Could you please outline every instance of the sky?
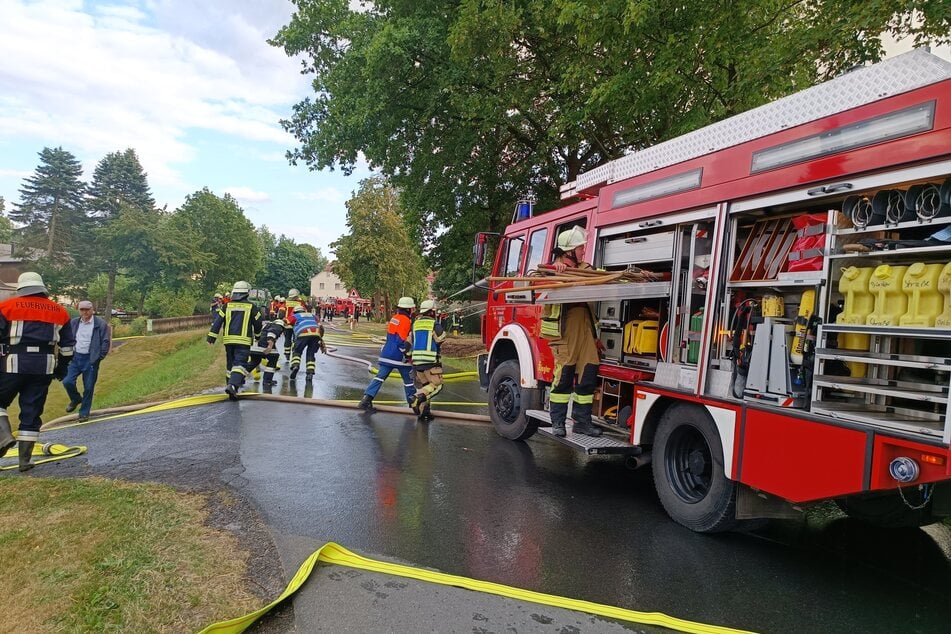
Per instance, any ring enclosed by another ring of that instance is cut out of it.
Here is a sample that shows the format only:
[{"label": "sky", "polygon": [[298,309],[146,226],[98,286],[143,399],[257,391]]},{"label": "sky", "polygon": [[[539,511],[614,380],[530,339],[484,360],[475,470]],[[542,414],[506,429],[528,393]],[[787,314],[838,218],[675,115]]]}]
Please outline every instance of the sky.
[{"label": "sky", "polygon": [[266,41],[290,20],[294,7],[289,0],[0,0],[0,193],[9,208],[18,201],[23,179],[33,174],[43,147],[62,147],[80,159],[88,183],[96,165],[107,153],[135,149],[159,207],[178,208],[188,195],[206,186],[219,196],[227,192],[236,198],[253,224],[315,246],[330,256],[329,244],[347,232],[345,202],[370,171],[363,162],[350,177],[338,170],[314,172],[303,165],[290,166],[284,152],[297,146],[294,138],[281,128],[279,120],[290,116],[293,104],[312,94],[309,78],[300,74],[300,63]]}]

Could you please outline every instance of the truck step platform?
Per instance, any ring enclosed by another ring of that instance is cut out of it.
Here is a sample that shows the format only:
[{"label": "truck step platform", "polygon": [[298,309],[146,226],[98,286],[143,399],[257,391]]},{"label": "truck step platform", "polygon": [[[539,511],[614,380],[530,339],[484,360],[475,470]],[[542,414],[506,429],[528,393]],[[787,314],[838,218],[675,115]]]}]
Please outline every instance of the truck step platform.
[{"label": "truck step platform", "polygon": [[589,455],[602,454],[638,455],[642,453],[641,447],[636,447],[616,435],[605,433],[598,437],[593,437],[581,434],[574,434],[573,429],[574,423],[570,418],[566,425],[567,436],[563,437],[554,436],[552,433],[550,416],[548,412],[543,410],[528,410],[525,415],[538,421],[543,425],[538,428],[538,433],[553,439],[572,448],[583,452]]}]

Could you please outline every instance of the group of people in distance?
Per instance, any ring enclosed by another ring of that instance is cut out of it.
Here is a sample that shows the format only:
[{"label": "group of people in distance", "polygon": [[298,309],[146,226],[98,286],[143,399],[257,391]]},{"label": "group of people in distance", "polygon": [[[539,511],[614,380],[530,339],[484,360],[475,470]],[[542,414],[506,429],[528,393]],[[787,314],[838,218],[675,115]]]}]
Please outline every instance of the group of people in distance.
[{"label": "group of people in distance", "polygon": [[[284,336],[284,356],[290,363],[290,379],[296,380],[303,360],[307,382],[312,381],[316,368],[316,352],[327,352],[324,327],[301,297],[298,289],[290,289],[286,298],[278,297],[279,303],[270,305],[263,311],[248,299],[250,288],[246,281],[234,283],[229,301],[217,304],[207,341],[212,346],[220,338],[225,346],[228,375],[226,392],[233,401],[247,378],[260,367],[263,374],[262,387],[269,388],[275,384],[274,375],[278,368],[280,354],[276,340]],[[378,360],[379,368],[359,404],[359,408],[370,413],[376,411],[373,400],[392,371],[397,370],[402,378],[407,402],[421,422],[433,420],[430,403],[443,387],[443,372],[440,357],[440,346],[447,334],[436,317],[436,306],[433,300],[423,301],[414,319],[415,300],[411,297],[403,297],[398,300],[396,312],[387,325],[387,335]]]}]

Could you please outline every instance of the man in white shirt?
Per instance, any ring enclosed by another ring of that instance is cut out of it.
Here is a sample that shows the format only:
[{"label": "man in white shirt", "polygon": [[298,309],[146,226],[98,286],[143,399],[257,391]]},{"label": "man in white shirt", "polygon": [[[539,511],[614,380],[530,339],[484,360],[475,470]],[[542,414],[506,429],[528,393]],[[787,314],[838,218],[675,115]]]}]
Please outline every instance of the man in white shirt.
[{"label": "man in white shirt", "polygon": [[[79,302],[80,317],[72,318],[71,325],[76,337],[76,345],[74,355],[63,383],[71,401],[66,410],[67,414],[79,407],[79,422],[88,421],[100,362],[108,354],[111,345],[109,325],[102,319],[95,316],[93,304],[87,300]],[[81,396],[77,388],[77,379],[81,374],[83,381],[83,392]]]}]

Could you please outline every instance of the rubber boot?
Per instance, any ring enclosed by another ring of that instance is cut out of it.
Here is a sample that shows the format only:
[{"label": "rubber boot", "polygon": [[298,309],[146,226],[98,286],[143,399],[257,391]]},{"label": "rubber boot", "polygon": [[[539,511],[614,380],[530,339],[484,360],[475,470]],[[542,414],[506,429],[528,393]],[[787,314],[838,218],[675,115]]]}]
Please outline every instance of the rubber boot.
[{"label": "rubber boot", "polygon": [[357,407],[369,413],[373,413],[377,411],[373,404],[373,398],[365,394],[360,402]]},{"label": "rubber boot", "polygon": [[592,408],[592,404],[580,404],[575,402],[573,406],[573,416],[574,420],[573,433],[582,434],[594,437],[602,435],[602,430],[593,424],[591,418]]},{"label": "rubber boot", "polygon": [[565,422],[567,417],[568,403],[549,403],[549,410],[552,426],[552,432],[554,436],[565,437],[566,433]]},{"label": "rubber boot", "polygon": [[309,382],[308,383],[313,381],[314,373],[312,372],[307,372],[305,376],[305,382]]},{"label": "rubber boot", "polygon": [[33,469],[35,465],[30,462],[35,441],[21,441],[18,443],[19,457],[19,464],[18,471],[23,472]]},{"label": "rubber boot", "polygon": [[0,415],[0,457],[4,456],[8,450],[16,444],[16,440],[12,434],[8,416],[5,412]]},{"label": "rubber boot", "polygon": [[299,372],[299,366],[292,366],[292,368],[290,374],[290,378],[291,380],[295,380]]},{"label": "rubber boot", "polygon": [[229,383],[225,390],[230,400],[237,401],[237,387],[234,385]]}]

